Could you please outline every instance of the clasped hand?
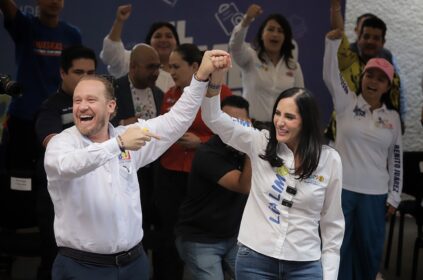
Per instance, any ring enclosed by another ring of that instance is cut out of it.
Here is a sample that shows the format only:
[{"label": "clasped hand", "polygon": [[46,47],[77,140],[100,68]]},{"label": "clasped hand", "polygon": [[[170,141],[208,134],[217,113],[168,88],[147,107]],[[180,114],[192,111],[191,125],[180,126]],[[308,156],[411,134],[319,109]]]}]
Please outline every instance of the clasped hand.
[{"label": "clasped hand", "polygon": [[211,74],[217,71],[228,70],[232,65],[231,59],[229,53],[225,51],[221,50],[211,50],[204,53],[202,61],[198,70],[196,74],[196,77],[201,80],[207,80]]}]

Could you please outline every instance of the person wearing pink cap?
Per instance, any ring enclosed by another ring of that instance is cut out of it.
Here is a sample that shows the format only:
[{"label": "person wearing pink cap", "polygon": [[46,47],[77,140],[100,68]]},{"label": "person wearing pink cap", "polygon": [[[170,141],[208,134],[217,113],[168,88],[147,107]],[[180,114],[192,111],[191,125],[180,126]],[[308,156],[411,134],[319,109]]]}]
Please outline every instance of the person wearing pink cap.
[{"label": "person wearing pink cap", "polygon": [[342,37],[342,30],[332,30],[327,35],[323,71],[323,78],[332,96],[334,107],[337,117],[337,136],[335,142],[335,147],[341,156],[343,171],[342,207],[345,219],[345,233],[343,243],[341,247],[341,258],[338,279],[347,280],[352,279],[375,280],[378,272],[383,252],[385,228],[385,216],[393,215],[400,202],[400,196],[402,189],[402,152],[401,125],[399,115],[395,110],[389,97],[394,75],[394,68],[388,61],[382,58],[375,58],[369,59],[361,75],[357,92],[352,92],[339,70],[337,53]]},{"label": "person wearing pink cap", "polygon": [[[345,6],[346,1],[336,0],[330,0],[330,13],[331,29],[342,29],[343,33],[342,40],[337,53],[338,55],[339,68],[345,80],[352,91],[357,92],[360,85],[360,77],[368,60],[378,57],[387,59],[394,67],[395,72],[393,80],[391,83],[391,88],[388,95],[394,108],[400,115],[400,119],[402,122],[402,134],[405,130],[404,120],[407,110],[406,94],[404,85],[404,81],[401,77],[396,57],[390,53],[384,48],[386,40],[386,35],[388,30],[385,22],[377,16],[372,14],[364,14],[364,19],[357,21],[356,32],[358,31],[356,43],[350,44],[344,28],[344,20],[341,7],[341,1]],[[333,140],[336,138],[336,120],[334,114],[331,119],[326,130],[325,135],[328,139]]]}]

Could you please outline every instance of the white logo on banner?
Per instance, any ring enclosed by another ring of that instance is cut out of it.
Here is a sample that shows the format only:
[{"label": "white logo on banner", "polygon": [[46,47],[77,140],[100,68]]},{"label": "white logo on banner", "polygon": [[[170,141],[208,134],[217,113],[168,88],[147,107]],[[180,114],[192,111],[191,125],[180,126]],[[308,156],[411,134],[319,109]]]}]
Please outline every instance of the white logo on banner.
[{"label": "white logo on banner", "polygon": [[243,17],[243,15],[239,10],[237,6],[232,2],[230,3],[225,3],[220,5],[218,9],[217,13],[215,13],[215,17],[217,20],[219,24],[224,31],[226,35],[230,35],[234,27],[235,26],[242,21]]},{"label": "white logo on banner", "polygon": [[163,2],[173,7],[177,4],[178,0],[163,0]]},{"label": "white logo on banner", "polygon": [[20,8],[21,12],[23,12],[25,14],[30,14],[36,17],[40,16],[39,15],[39,7],[34,5],[21,5]]}]

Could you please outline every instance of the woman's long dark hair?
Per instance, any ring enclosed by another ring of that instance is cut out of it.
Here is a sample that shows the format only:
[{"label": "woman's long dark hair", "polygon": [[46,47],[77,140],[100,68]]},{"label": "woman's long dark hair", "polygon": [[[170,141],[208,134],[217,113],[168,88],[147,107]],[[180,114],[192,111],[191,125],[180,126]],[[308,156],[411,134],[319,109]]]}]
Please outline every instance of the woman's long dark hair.
[{"label": "woman's long dark hair", "polygon": [[[300,161],[300,163],[294,172],[298,179],[302,180],[311,176],[318,166],[323,143],[320,125],[320,117],[317,103],[311,92],[303,88],[290,88],[279,95],[274,105],[272,113],[272,117],[275,115],[276,109],[280,100],[286,98],[293,97],[295,101],[302,120],[302,124],[300,132],[298,136],[299,141],[297,146],[297,150],[293,151]],[[267,160],[272,167],[281,167],[285,161],[277,155],[278,146],[278,142],[276,138],[276,130],[274,124],[270,128],[270,134],[269,141],[265,150],[265,154],[259,155],[263,160]]]},{"label": "woman's long dark hair", "polygon": [[296,65],[289,61],[293,58],[292,52],[295,47],[292,41],[292,30],[289,23],[285,17],[280,14],[270,14],[261,25],[253,41],[253,45],[257,53],[258,57],[260,61],[265,62],[264,56],[265,52],[264,45],[262,38],[262,34],[267,23],[271,20],[275,20],[282,28],[284,35],[284,41],[280,50],[280,54],[288,68],[295,69]]}]

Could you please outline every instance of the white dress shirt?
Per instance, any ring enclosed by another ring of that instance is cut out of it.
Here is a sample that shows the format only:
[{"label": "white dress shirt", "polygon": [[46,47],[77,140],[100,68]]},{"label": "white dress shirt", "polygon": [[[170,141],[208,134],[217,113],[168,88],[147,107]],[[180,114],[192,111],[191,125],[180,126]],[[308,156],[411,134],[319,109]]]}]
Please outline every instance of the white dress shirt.
[{"label": "white dress shirt", "polygon": [[[122,41],[117,42],[110,40],[107,35],[103,41],[103,48],[100,54],[100,58],[107,66],[108,72],[113,76],[117,78],[121,77],[125,75],[129,72],[130,59],[130,55],[131,51],[125,49]],[[156,81],[156,86],[162,90],[165,94],[174,84],[174,81],[169,73],[159,68],[159,75]]]},{"label": "white dress shirt", "polygon": [[324,60],[323,77],[332,97],[336,114],[337,126],[337,135],[334,147],[339,151],[343,164],[343,188],[351,191],[365,194],[378,195],[388,193],[388,203],[397,208],[401,200],[400,196],[402,189],[402,153],[401,126],[398,113],[394,110],[390,110],[384,105],[372,112],[369,105],[360,93],[359,97],[350,90],[339,71],[337,53],[341,40],[334,40],[326,39],[326,44]]},{"label": "white dress shirt", "polygon": [[152,132],[160,136],[160,140],[154,139],[137,151],[128,151],[121,153],[115,137],[128,127],[120,126],[116,128],[109,124],[109,131],[110,139],[101,143],[94,143],[82,135],[74,126],[53,137],[47,146],[44,163],[48,181],[48,189],[54,205],[55,215],[54,228],[57,245],[95,253],[110,254],[128,250],[140,242],[143,236],[139,186],[136,172],[139,168],[148,164],[155,160],[169,148],[176,140],[180,138],[193,122],[206,90],[207,83],[197,81],[192,79],[191,85],[186,87],[182,96],[169,112],[161,116],[146,121],[140,119],[136,125],[147,128]]},{"label": "white dress shirt", "polygon": [[248,28],[243,28],[240,22],[234,29],[230,38],[229,47],[233,60],[240,66],[242,75],[243,96],[249,101],[250,107],[249,111],[252,118],[261,121],[270,121],[274,103],[279,94],[285,90],[294,87],[304,87],[304,82],[302,72],[300,65],[295,58],[291,60],[294,69],[288,68],[283,58],[280,59],[276,66],[272,62],[267,59],[266,63],[260,61],[255,50],[251,48],[249,44],[245,43],[245,39]]},{"label": "white dress shirt", "polygon": [[[284,143],[278,143],[278,154],[285,162],[278,176],[276,168],[272,168],[268,161],[262,160],[259,155],[264,154],[268,141],[269,134],[267,130],[260,131],[253,128],[244,126],[221,111],[219,97],[204,99],[201,110],[203,120],[214,133],[218,134],[222,141],[247,154],[251,158],[252,171],[252,186],[243,215],[238,239],[241,243],[254,250],[267,256],[283,260],[296,261],[307,261],[322,260],[324,280],[337,280],[340,255],[340,249],[343,238],[344,228],[344,219],[341,207],[342,174],[340,157],[336,151],[326,146],[323,147],[318,166],[312,176],[301,182],[286,172],[293,169],[295,165],[293,154]],[[298,189],[294,196],[286,192],[288,186]],[[293,203],[291,208],[281,205],[284,199]],[[321,230],[321,240],[319,236],[319,223]]]}]

